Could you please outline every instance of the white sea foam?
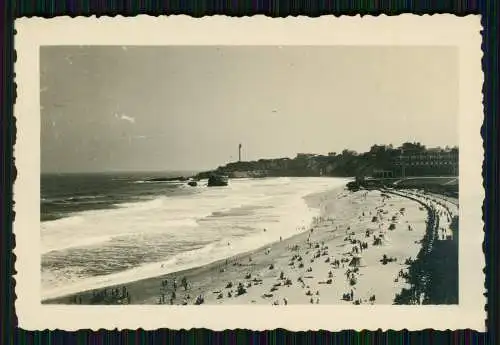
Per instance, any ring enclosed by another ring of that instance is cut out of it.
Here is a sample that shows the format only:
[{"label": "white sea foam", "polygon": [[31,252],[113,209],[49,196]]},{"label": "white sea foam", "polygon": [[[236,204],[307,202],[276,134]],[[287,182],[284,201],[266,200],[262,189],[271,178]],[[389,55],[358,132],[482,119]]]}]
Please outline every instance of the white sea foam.
[{"label": "white sea foam", "polygon": [[[201,193],[171,197],[161,197],[148,201],[120,205],[118,209],[86,211],[68,218],[42,223],[42,252],[66,263],[56,271],[46,267],[42,272],[42,298],[51,298],[79,291],[146,278],[199,266],[238,254],[296,234],[302,226],[308,226],[319,210],[309,208],[303,199],[305,195],[338,187],[345,185],[346,179],[314,178],[271,178],[267,179],[232,180],[228,188],[206,188]],[[80,259],[77,267],[71,267],[71,249],[104,249],[99,254],[100,265],[107,260],[115,265],[134,253],[124,252],[123,245],[133,246],[143,258],[160,249],[171,254],[153,263],[147,261],[133,268],[124,268],[115,273],[94,276],[81,274],[82,266],[94,264]],[[198,249],[183,251],[179,250],[179,243],[197,243],[201,243]],[[215,212],[224,212],[222,217],[208,217]],[[235,212],[233,217],[231,212],[239,208],[252,213]],[[113,244],[120,239],[120,248]]]}]

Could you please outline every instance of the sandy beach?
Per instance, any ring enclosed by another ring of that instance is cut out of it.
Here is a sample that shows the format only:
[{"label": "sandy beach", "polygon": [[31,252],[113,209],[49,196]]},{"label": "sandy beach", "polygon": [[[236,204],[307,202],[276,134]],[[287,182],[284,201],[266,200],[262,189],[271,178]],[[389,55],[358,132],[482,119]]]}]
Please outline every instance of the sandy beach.
[{"label": "sandy beach", "polygon": [[46,301],[43,303],[112,304],[287,304],[393,304],[396,295],[409,286],[404,277],[411,261],[415,259],[421,248],[421,242],[425,234],[428,213],[424,203],[433,204],[440,200],[409,191],[393,194],[376,190],[352,192],[339,189],[306,197],[308,205],[321,208],[320,216],[314,219],[310,229],[299,229],[298,234],[290,238],[277,241],[260,249],[193,269],[98,290],[94,290]]}]

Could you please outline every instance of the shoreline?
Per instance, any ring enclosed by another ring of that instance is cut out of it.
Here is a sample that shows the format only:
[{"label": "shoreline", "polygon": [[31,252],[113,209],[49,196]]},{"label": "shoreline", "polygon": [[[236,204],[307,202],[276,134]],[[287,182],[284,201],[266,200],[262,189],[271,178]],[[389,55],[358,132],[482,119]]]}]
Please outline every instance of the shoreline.
[{"label": "shoreline", "polygon": [[[352,192],[337,188],[325,192],[321,192],[304,197],[307,204],[319,208],[320,215],[310,229],[292,236],[237,255],[198,267],[98,289],[92,289],[42,301],[43,304],[207,304],[303,304],[307,303],[352,304],[394,304],[397,296],[405,289],[411,289],[411,283],[407,278],[411,263],[421,250],[423,238],[427,232],[427,212],[418,201],[399,195],[392,196],[380,190]],[[387,243],[376,245],[370,240],[372,235],[387,239]],[[367,264],[351,265],[358,255]],[[382,219],[375,223],[371,220],[375,214]],[[392,223],[396,224],[396,231],[387,229]],[[185,277],[187,289],[181,285]]]},{"label": "shoreline", "polygon": [[[294,241],[298,237],[307,233],[307,230],[301,230],[300,232],[284,239],[281,242],[278,238],[276,241],[265,244],[257,248],[249,250],[199,266],[189,268],[141,279],[131,281],[124,283],[112,283],[103,287],[91,288],[59,296],[42,299],[41,304],[73,304],[77,303],[72,299],[77,295],[82,297],[86,301],[90,295],[95,292],[107,289],[119,288],[140,282],[144,282],[147,288],[150,282],[155,282],[159,279],[168,279],[177,276],[190,276],[203,274],[206,272],[218,271],[221,266],[225,266],[240,260],[245,259],[253,255],[263,252],[268,248],[279,244],[283,244]],[[321,217],[321,202],[320,198],[326,195],[339,193],[345,190],[345,186],[338,186],[326,191],[313,193],[303,196],[304,203],[310,208],[317,209]],[[309,221],[312,225],[315,216]]]}]

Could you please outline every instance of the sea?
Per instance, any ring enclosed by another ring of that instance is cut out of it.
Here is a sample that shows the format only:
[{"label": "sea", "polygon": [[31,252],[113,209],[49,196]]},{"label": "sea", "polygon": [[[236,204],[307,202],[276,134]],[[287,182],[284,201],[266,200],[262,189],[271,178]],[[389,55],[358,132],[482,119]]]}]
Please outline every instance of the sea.
[{"label": "sea", "polygon": [[[61,174],[41,175],[41,259],[42,299],[53,298],[81,291],[128,282],[200,266],[263,246],[306,230],[320,210],[310,207],[305,201],[304,196],[342,187],[348,180],[339,178],[287,178],[231,179],[227,187],[207,187],[203,180],[195,187],[188,186],[185,182],[150,182],[150,178],[159,177],[158,174],[133,173],[129,174],[106,173],[102,174]],[[175,173],[168,174],[163,173],[161,177],[180,176]]]}]

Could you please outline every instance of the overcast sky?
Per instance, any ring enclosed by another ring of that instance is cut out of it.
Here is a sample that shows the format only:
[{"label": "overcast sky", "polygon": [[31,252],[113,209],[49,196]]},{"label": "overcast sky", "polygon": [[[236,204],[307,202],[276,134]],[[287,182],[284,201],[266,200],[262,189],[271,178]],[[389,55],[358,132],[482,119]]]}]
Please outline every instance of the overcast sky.
[{"label": "overcast sky", "polygon": [[40,60],[41,76],[41,128],[42,172],[194,170],[210,169],[237,159],[238,144],[243,143],[243,160],[289,156],[293,158],[298,152],[323,153],[348,149],[366,152],[372,144],[400,144],[405,141],[419,141],[428,146],[458,145],[458,57],[456,49],[440,47],[152,47],[42,47]]}]

